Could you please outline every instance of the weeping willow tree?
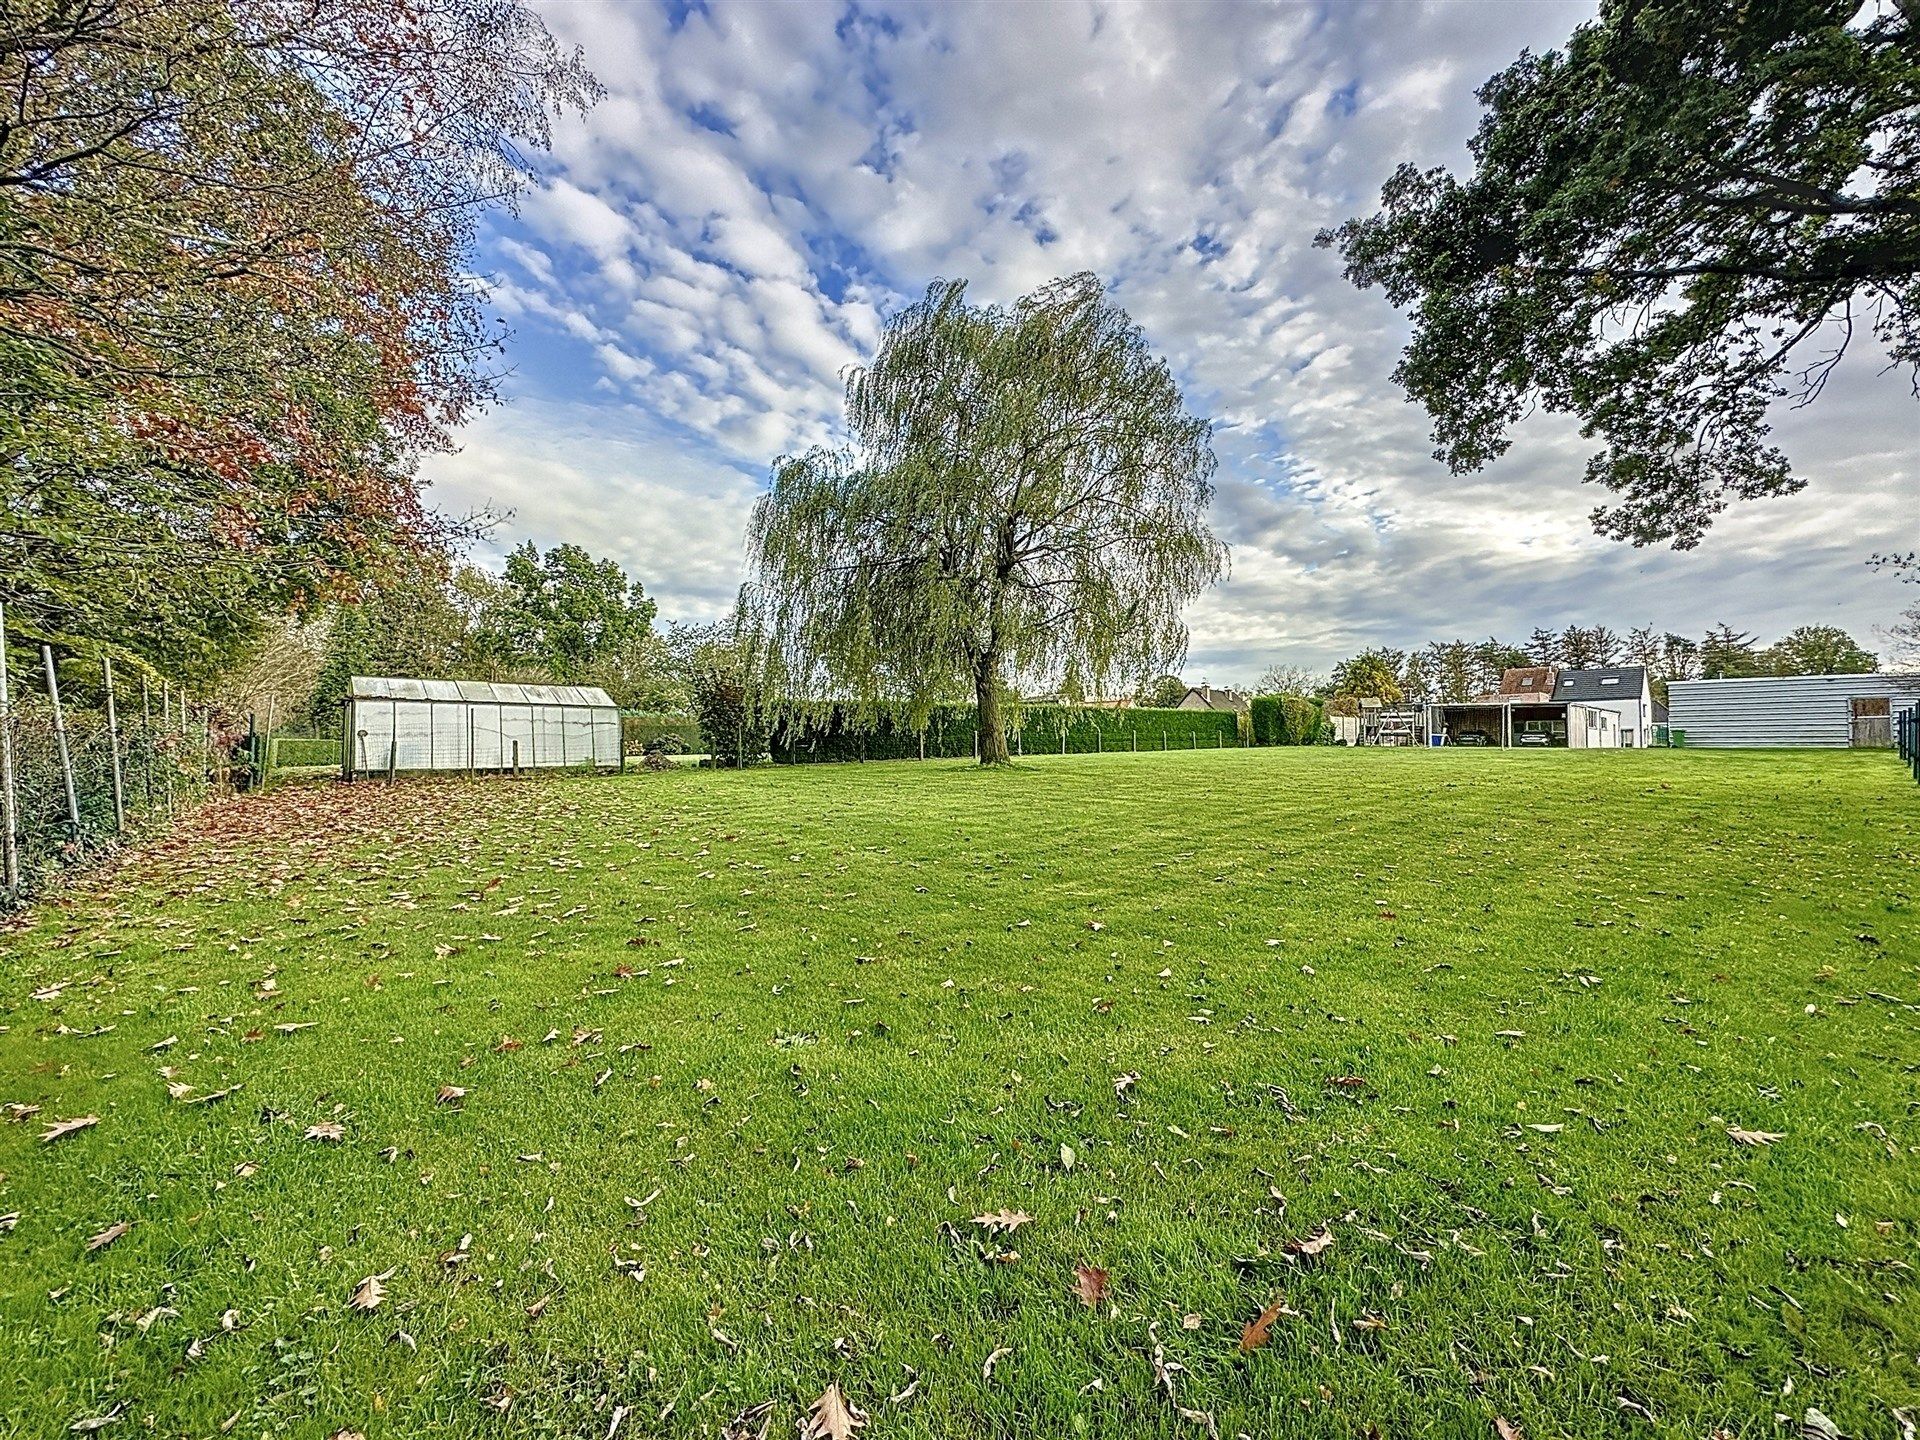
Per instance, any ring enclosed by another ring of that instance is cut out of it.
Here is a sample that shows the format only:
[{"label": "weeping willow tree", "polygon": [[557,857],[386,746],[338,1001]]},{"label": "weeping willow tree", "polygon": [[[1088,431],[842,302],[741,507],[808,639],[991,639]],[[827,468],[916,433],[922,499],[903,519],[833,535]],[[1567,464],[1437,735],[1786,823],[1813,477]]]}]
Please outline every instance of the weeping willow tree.
[{"label": "weeping willow tree", "polygon": [[874,363],[848,374],[846,404],[852,446],[779,459],[749,529],[750,560],[759,577],[753,603],[790,694],[925,723],[932,706],[971,693],[977,704],[982,763],[1008,760],[1003,699],[1011,686],[1044,679],[1077,694],[1178,666],[1188,645],[1182,608],[1219,577],[1227,554],[1205,521],[1214,467],[1209,422],[1189,413],[1168,367],[1092,274],[1054,281],[1007,308],[968,306],[963,282],[938,282],[887,325]]}]

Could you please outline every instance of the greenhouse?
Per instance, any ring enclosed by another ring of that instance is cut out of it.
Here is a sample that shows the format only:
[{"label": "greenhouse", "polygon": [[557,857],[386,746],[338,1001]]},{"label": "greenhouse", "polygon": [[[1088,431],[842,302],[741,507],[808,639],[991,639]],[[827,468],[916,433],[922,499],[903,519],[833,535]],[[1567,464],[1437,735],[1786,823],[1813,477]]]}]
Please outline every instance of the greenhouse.
[{"label": "greenhouse", "polygon": [[579,767],[618,769],[622,764],[620,715],[609,695],[600,688],[353,676],[342,709],[342,768],[345,776],[434,771],[494,772]]}]

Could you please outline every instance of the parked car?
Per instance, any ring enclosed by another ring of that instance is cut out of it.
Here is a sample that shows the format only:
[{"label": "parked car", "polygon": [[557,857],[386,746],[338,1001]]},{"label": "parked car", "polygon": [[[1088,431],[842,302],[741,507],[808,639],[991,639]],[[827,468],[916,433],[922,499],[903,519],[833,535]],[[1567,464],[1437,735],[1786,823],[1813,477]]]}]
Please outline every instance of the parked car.
[{"label": "parked car", "polygon": [[1544,747],[1551,744],[1552,738],[1549,733],[1542,731],[1525,731],[1517,737],[1517,745],[1524,746]]},{"label": "parked car", "polygon": [[1457,731],[1452,736],[1450,742],[1455,745],[1485,747],[1491,743],[1490,738],[1486,731],[1477,729]]}]

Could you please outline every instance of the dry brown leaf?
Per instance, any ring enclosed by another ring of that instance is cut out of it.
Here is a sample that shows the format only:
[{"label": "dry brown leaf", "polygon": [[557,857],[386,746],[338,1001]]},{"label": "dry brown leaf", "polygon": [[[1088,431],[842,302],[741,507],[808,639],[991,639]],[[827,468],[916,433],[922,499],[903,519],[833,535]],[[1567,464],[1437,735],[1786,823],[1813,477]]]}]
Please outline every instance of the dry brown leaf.
[{"label": "dry brown leaf", "polygon": [[868,1416],[848,1402],[836,1382],[829,1384],[820,1397],[812,1404],[800,1430],[801,1440],[850,1440],[856,1430],[866,1425]]},{"label": "dry brown leaf", "polygon": [[1334,1243],[1334,1237],[1328,1228],[1323,1226],[1313,1234],[1302,1238],[1290,1239],[1285,1242],[1284,1249],[1289,1254],[1311,1258],[1320,1255]]},{"label": "dry brown leaf", "polygon": [[1738,1126],[1728,1126],[1726,1132],[1736,1143],[1747,1146],[1769,1146],[1786,1137],[1784,1133],[1744,1129]]},{"label": "dry brown leaf", "polygon": [[721,1433],[720,1440],[766,1440],[770,1430],[774,1401],[770,1399],[749,1406],[733,1418]]},{"label": "dry brown leaf", "polygon": [[1287,1306],[1281,1299],[1276,1298],[1251,1321],[1244,1326],[1240,1344],[1241,1353],[1250,1353],[1268,1342],[1273,1323],[1282,1316],[1298,1317],[1300,1313]]},{"label": "dry brown leaf", "polygon": [[324,1121],[308,1126],[302,1138],[331,1143],[339,1143],[345,1139],[345,1126],[333,1121]]},{"label": "dry brown leaf", "polygon": [[391,1269],[363,1278],[354,1289],[347,1303],[350,1309],[369,1313],[378,1308],[385,1298],[384,1282],[394,1274],[396,1270]]},{"label": "dry brown leaf", "polygon": [[1012,1348],[1003,1346],[995,1349],[991,1352],[984,1363],[982,1371],[983,1379],[991,1379],[993,1371],[999,1361],[1012,1353]]},{"label": "dry brown leaf", "polygon": [[90,1434],[103,1429],[119,1420],[127,1410],[127,1402],[123,1401],[117,1403],[107,1412],[99,1416],[81,1419],[69,1426],[69,1432],[76,1434]]},{"label": "dry brown leaf", "polygon": [[1091,1308],[1098,1306],[1106,1297],[1110,1280],[1109,1272],[1102,1268],[1081,1263],[1076,1266],[1072,1293],[1085,1305]]},{"label": "dry brown leaf", "polygon": [[468,1092],[465,1088],[444,1083],[438,1090],[436,1096],[436,1103],[460,1109]]},{"label": "dry brown leaf", "polygon": [[1011,1233],[1020,1227],[1031,1222],[1032,1216],[1022,1211],[1014,1211],[1003,1208],[997,1211],[986,1213],[973,1217],[973,1223],[987,1229],[989,1233]]},{"label": "dry brown leaf", "polygon": [[109,1226],[86,1240],[84,1248],[87,1252],[93,1252],[107,1247],[129,1232],[131,1228],[131,1222],[121,1221]]},{"label": "dry brown leaf", "polygon": [[1525,1440],[1524,1432],[1520,1426],[1504,1417],[1496,1417],[1494,1421],[1494,1428],[1497,1440]]},{"label": "dry brown leaf", "polygon": [[86,1115],[65,1120],[52,1122],[39,1138],[41,1143],[51,1143],[79,1131],[98,1125],[100,1116],[94,1115]]}]

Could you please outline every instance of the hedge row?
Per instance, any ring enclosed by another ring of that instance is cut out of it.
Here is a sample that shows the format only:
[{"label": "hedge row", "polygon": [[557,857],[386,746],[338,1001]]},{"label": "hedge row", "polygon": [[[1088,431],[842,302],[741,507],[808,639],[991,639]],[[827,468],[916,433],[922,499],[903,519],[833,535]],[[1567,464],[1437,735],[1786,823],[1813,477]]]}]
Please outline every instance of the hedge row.
[{"label": "hedge row", "polygon": [[623,712],[621,716],[623,749],[630,755],[641,753],[650,741],[667,734],[676,735],[685,745],[688,753],[698,754],[707,752],[697,721],[692,716],[649,712]]},{"label": "hedge row", "polygon": [[275,737],[272,746],[272,762],[276,768],[293,768],[337,766],[341,763],[340,745],[338,739],[281,735]]},{"label": "hedge row", "polygon": [[[1138,708],[1094,709],[1052,705],[1023,707],[1009,745],[1015,754],[1097,753],[1111,751],[1236,747],[1241,743],[1238,717],[1230,712]],[[774,763],[812,763],[867,760],[969,757],[975,755],[976,723],[974,706],[937,707],[923,732],[886,716],[862,722],[837,709],[827,715],[776,724],[769,748]]]},{"label": "hedge row", "polygon": [[1292,695],[1256,696],[1250,703],[1252,736],[1256,746],[1322,744],[1327,737],[1323,701]]}]

